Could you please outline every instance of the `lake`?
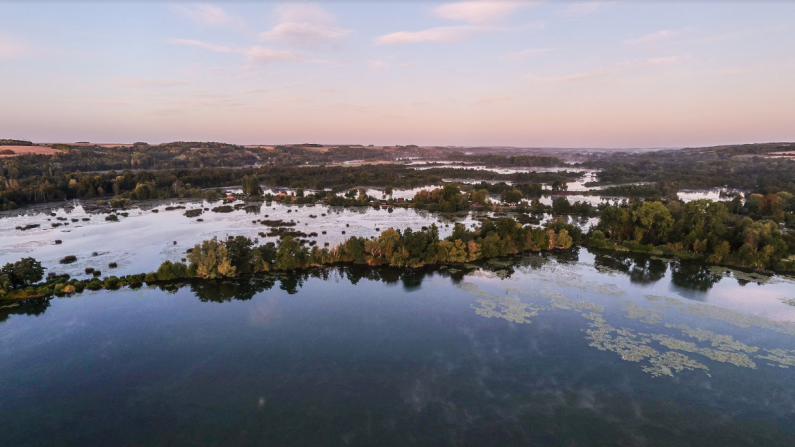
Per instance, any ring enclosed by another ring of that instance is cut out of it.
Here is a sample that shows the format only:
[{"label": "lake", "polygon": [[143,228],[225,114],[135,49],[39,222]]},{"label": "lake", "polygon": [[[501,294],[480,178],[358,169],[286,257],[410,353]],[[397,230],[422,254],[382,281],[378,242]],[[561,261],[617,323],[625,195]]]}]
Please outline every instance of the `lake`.
[{"label": "lake", "polygon": [[111,445],[530,445],[795,445],[795,282],[789,278],[758,275],[666,259],[581,250],[519,256],[437,270],[334,268],[262,277],[242,283],[214,282],[94,292],[0,309],[0,439],[8,446]]}]

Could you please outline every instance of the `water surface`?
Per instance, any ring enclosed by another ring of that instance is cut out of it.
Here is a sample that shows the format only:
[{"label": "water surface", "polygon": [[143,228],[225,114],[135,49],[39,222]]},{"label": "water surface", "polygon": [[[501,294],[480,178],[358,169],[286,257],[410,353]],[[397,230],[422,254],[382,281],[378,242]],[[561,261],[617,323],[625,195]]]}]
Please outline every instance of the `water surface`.
[{"label": "water surface", "polygon": [[226,282],[89,293],[0,310],[0,437],[6,445],[419,445],[743,445],[788,446],[795,444],[795,342],[795,307],[786,303],[795,289],[792,279],[755,275],[656,258],[574,250],[557,254],[529,255],[437,270],[334,268],[259,278],[245,283]]}]

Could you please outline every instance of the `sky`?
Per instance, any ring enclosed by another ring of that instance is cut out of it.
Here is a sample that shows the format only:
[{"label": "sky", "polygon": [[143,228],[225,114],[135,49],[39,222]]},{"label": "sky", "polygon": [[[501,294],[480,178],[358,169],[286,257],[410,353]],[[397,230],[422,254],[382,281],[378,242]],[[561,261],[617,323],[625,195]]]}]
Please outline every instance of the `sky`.
[{"label": "sky", "polygon": [[340,144],[613,148],[661,148],[795,140],[795,2],[754,2],[618,1],[333,2],[299,3],[220,1],[215,3],[0,1],[0,137],[46,142],[155,143],[174,141],[219,141],[243,144],[321,143]]}]

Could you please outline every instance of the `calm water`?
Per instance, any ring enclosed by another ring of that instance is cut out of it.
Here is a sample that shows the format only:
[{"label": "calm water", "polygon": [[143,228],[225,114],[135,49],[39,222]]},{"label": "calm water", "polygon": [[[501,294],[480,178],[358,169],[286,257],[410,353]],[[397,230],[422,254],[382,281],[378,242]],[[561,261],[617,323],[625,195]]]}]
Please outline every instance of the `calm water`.
[{"label": "calm water", "polygon": [[355,268],[317,270],[307,274],[266,277],[250,283],[212,283],[85,294],[0,310],[0,436],[3,445],[549,445],[744,445],[795,446],[795,312],[795,283],[786,278],[758,276],[659,259],[580,252],[532,255],[434,271],[371,270]]},{"label": "calm water", "polygon": [[[90,210],[88,203],[68,202],[0,213],[0,265],[27,257],[35,257],[49,272],[66,273],[79,278],[88,278],[84,268],[91,267],[100,270],[104,276],[134,274],[155,270],[165,260],[180,261],[195,244],[212,238],[225,239],[230,236],[246,236],[260,243],[279,241],[277,236],[260,236],[272,229],[256,220],[280,220],[297,224],[291,229],[317,235],[303,237],[322,247],[327,243],[333,246],[352,236],[369,238],[378,236],[388,228],[418,230],[436,223],[441,238],[451,235],[455,224],[460,223],[470,228],[481,225],[480,219],[486,216],[495,217],[495,212],[443,213],[414,209],[394,208],[392,212],[371,207],[337,207],[317,205],[283,205],[277,202],[245,203],[239,200],[229,205],[239,207],[228,214],[205,211],[198,217],[191,218],[184,216],[187,209],[210,209],[222,205],[222,201],[184,200],[141,202],[140,206],[117,211],[118,221],[107,221],[104,214]],[[568,220],[584,229],[597,223],[599,219],[570,216]],[[77,262],[66,265],[59,264],[59,260],[70,255],[77,256]],[[551,214],[538,215],[541,223],[551,219]],[[23,231],[17,228],[36,224],[41,226]],[[112,261],[118,265],[115,269],[106,268]]]}]

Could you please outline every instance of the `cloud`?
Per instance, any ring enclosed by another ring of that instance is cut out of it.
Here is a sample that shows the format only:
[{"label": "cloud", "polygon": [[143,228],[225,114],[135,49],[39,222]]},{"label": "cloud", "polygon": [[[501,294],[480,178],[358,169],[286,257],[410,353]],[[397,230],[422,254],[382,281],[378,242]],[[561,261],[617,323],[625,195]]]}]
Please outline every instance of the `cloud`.
[{"label": "cloud", "polygon": [[297,83],[287,84],[281,86],[270,88],[263,88],[248,90],[241,92],[243,94],[265,93],[297,87],[309,84],[314,82],[317,78],[313,78],[307,81]]},{"label": "cloud", "polygon": [[635,46],[642,46],[657,45],[665,43],[678,36],[681,34],[681,30],[662,30],[642,36],[624,41],[625,44]]},{"label": "cloud", "polygon": [[665,65],[672,64],[678,62],[681,58],[678,56],[671,56],[669,57],[661,57],[653,58],[646,60],[646,64],[651,65]]},{"label": "cloud", "polygon": [[334,17],[321,8],[313,5],[301,4],[294,5],[283,5],[276,8],[276,13],[279,18],[279,23],[272,29],[260,34],[260,38],[264,40],[279,42],[289,46],[300,47],[314,47],[329,44],[336,45],[345,37],[353,31],[339,28],[334,25]]},{"label": "cloud", "polygon": [[390,64],[382,60],[372,60],[368,62],[368,66],[372,69],[379,69],[385,67]]},{"label": "cloud", "polygon": [[119,78],[114,80],[113,83],[119,86],[125,87],[144,88],[173,87],[177,87],[186,85],[189,83],[183,80],[164,78],[137,78],[128,77],[124,78]]},{"label": "cloud", "polygon": [[279,61],[294,62],[300,62],[309,60],[306,56],[294,52],[270,49],[261,47],[253,47],[244,52],[250,61],[262,64],[268,64]]},{"label": "cloud", "polygon": [[495,96],[483,97],[478,99],[473,102],[474,105],[485,105],[498,103],[507,102],[512,100],[512,96],[506,96],[503,95],[499,96]]},{"label": "cloud", "polygon": [[276,103],[303,103],[308,101],[307,97],[301,96],[291,96],[289,97],[274,98],[269,101],[271,102]]},{"label": "cloud", "polygon": [[583,2],[577,2],[571,4],[559,14],[565,17],[580,17],[592,14],[612,5],[613,2],[597,1],[587,1]]},{"label": "cloud", "polygon": [[229,14],[219,7],[208,4],[199,4],[191,6],[173,6],[173,10],[192,21],[200,24],[212,26],[228,26],[238,23],[239,19]]},{"label": "cloud", "polygon": [[668,57],[662,57],[624,61],[607,68],[602,68],[590,71],[555,77],[531,77],[536,83],[552,83],[569,82],[586,81],[613,76],[623,71],[633,69],[653,67],[668,65],[673,64],[682,59],[678,56],[672,56]]},{"label": "cloud", "polygon": [[503,59],[513,61],[519,61],[527,58],[532,57],[545,52],[551,51],[551,49],[538,49],[532,48],[506,54],[502,56]]},{"label": "cloud", "polygon": [[302,47],[312,47],[330,43],[336,43],[346,36],[352,33],[352,31],[338,28],[302,22],[288,22],[279,24],[269,31],[264,32],[260,34],[260,38],[264,40],[280,42],[289,46]]},{"label": "cloud", "polygon": [[600,69],[592,71],[577,73],[574,74],[556,77],[537,77],[533,78],[536,83],[550,83],[571,82],[592,80],[594,79],[606,77],[616,74],[619,70],[615,69]]},{"label": "cloud", "polygon": [[292,51],[283,50],[279,50],[257,46],[246,48],[236,48],[208,43],[190,39],[173,39],[169,42],[175,44],[192,46],[214,52],[231,53],[236,53],[245,56],[250,62],[254,62],[266,65],[275,62],[299,62],[322,63],[329,63],[329,61],[311,58],[304,54]]},{"label": "cloud", "polygon": [[446,4],[433,9],[437,16],[451,20],[463,21],[475,24],[488,24],[497,22],[513,11],[528,4],[528,2],[508,1],[467,1],[463,2]]},{"label": "cloud", "polygon": [[320,7],[312,4],[278,5],[275,10],[279,18],[280,22],[302,22],[330,24],[334,22],[334,17],[329,13]]},{"label": "cloud", "polygon": [[464,26],[437,27],[415,32],[397,32],[382,36],[376,39],[376,44],[380,45],[393,44],[402,44],[423,42],[427,41],[436,42],[444,42],[446,43],[459,41],[473,36],[487,33],[493,31],[492,28],[477,26]]},{"label": "cloud", "polygon": [[179,44],[193,46],[201,48],[207,50],[217,52],[239,52],[241,51],[230,47],[208,43],[190,39],[172,39],[170,43]]}]

